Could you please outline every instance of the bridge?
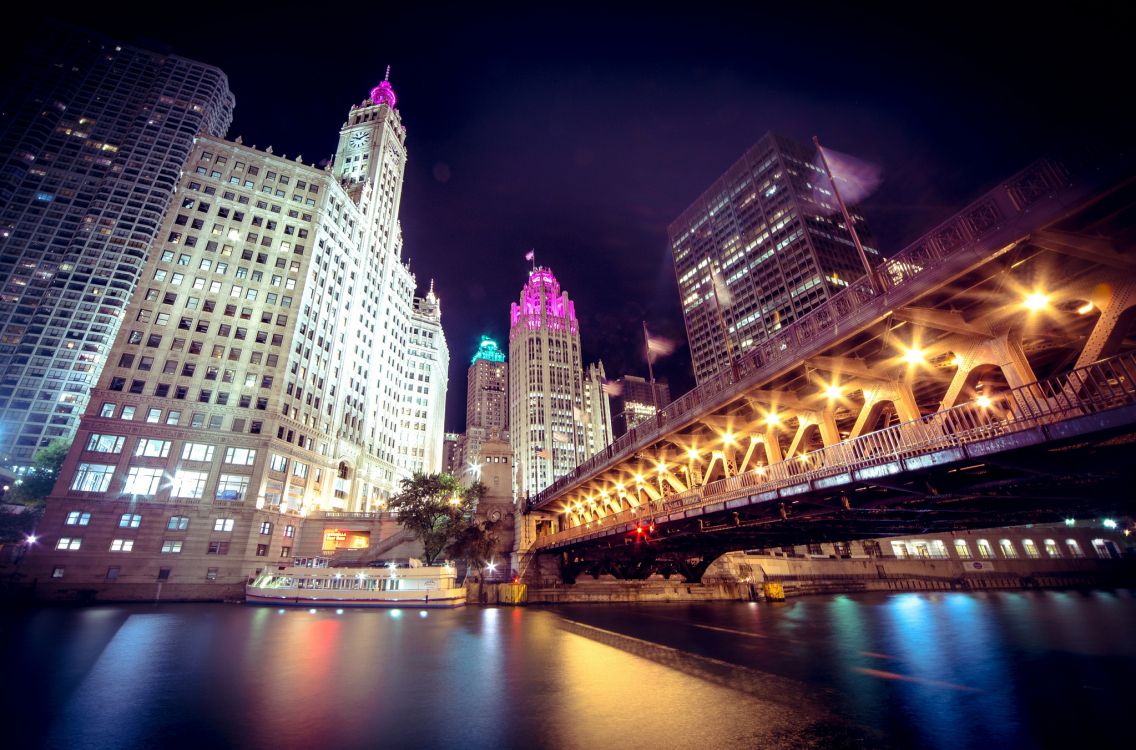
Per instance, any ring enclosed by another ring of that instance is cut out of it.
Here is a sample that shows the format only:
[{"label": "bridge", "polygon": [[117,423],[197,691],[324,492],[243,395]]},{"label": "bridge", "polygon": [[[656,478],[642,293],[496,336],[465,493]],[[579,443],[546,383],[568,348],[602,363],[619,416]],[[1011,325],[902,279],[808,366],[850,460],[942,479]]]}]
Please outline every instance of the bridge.
[{"label": "bridge", "polygon": [[588,567],[634,577],[669,568],[697,581],[707,564],[725,551],[916,532],[1052,521],[1073,514],[1131,511],[1131,484],[1136,475],[1136,345],[1131,336],[1136,313],[1136,258],[1130,251],[1136,236],[1136,180],[1071,173],[1054,160],[1042,160],[1010,178],[920,238],[818,308],[733,362],[732,367],[705,381],[531,499],[525,554],[557,559],[566,580]]}]

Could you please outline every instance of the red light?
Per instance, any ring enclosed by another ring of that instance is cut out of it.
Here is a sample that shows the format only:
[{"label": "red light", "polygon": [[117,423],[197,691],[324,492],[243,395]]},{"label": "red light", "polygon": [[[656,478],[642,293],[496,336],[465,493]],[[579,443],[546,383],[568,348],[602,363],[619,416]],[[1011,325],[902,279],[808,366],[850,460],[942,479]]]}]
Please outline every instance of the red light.
[{"label": "red light", "polygon": [[642,534],[643,532],[643,531],[642,527],[638,527],[637,526],[636,531],[638,534]]},{"label": "red light", "polygon": [[519,577],[514,577],[512,582],[515,584],[519,583]]},{"label": "red light", "polygon": [[653,533],[655,529],[654,525],[652,523],[649,528],[649,531]]}]

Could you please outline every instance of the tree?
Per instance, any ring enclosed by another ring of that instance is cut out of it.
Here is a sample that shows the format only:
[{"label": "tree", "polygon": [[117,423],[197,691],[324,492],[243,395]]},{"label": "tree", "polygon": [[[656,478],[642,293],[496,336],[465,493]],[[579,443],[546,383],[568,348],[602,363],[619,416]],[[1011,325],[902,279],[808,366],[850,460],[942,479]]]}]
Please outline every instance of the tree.
[{"label": "tree", "polygon": [[35,506],[41,505],[43,500],[49,495],[59,476],[63,464],[71,445],[71,438],[58,438],[36,452],[33,457],[33,466],[6,495],[6,502]]},{"label": "tree", "polygon": [[469,571],[480,570],[490,559],[496,550],[498,538],[492,531],[494,524],[490,522],[484,524],[471,521],[457,533],[445,550],[446,555],[451,559],[465,561],[467,569],[467,576]]},{"label": "tree", "polygon": [[429,474],[415,473],[412,477],[401,481],[402,491],[390,501],[390,509],[397,512],[400,524],[414,534],[423,545],[425,564],[431,565],[465,529],[472,525],[471,518],[473,510],[487,489],[480,481],[464,487],[457,478],[449,474]]}]

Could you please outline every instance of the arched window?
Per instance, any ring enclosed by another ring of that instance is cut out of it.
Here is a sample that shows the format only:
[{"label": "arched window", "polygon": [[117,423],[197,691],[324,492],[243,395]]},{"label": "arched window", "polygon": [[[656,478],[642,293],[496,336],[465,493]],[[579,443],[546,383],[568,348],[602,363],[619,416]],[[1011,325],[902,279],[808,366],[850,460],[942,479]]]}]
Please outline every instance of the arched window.
[{"label": "arched window", "polygon": [[1018,553],[1011,540],[1007,539],[1002,539],[1000,542],[1000,549],[1003,555],[1007,559],[1015,559],[1018,557]]},{"label": "arched window", "polygon": [[1044,543],[1046,555],[1051,558],[1061,558],[1061,553],[1059,547],[1054,539],[1045,539]]},{"label": "arched window", "polygon": [[966,560],[971,559],[971,553],[967,541],[963,539],[956,539],[954,542],[954,546],[956,554],[959,559]]},{"label": "arched window", "polygon": [[1083,558],[1084,554],[1078,542],[1074,539],[1066,539],[1066,545],[1069,551],[1071,557],[1078,558]]},{"label": "arched window", "polygon": [[988,540],[984,539],[980,539],[976,542],[980,558],[989,559],[994,557],[993,549]]},{"label": "arched window", "polygon": [[1039,551],[1035,543],[1030,539],[1022,539],[1022,545],[1025,552],[1026,556],[1032,559],[1036,559],[1040,557]]}]

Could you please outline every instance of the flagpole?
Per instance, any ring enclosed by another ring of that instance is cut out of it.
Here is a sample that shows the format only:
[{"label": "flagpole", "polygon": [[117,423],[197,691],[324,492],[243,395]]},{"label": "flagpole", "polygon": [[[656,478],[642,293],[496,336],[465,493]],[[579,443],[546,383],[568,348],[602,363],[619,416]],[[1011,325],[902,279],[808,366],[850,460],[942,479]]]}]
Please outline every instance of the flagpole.
[{"label": "flagpole", "polygon": [[737,373],[737,368],[732,345],[724,318],[722,305],[718,293],[718,285],[715,277],[715,273],[720,273],[720,271],[715,272],[711,267],[711,276],[710,278],[712,291],[714,298],[717,317],[724,340],[728,358],[731,365],[731,369],[736,379]]},{"label": "flagpole", "polygon": [[863,247],[848,210],[841,196],[835,179],[820,143],[818,137],[814,135],[813,140],[833,190],[835,196],[864,268],[865,272],[874,291],[880,291],[873,270],[870,265]]},{"label": "flagpole", "polygon": [[658,412],[658,407],[657,400],[651,355],[650,342],[648,330],[645,321],[642,321],[646,353],[652,396],[652,400],[657,416]]}]

